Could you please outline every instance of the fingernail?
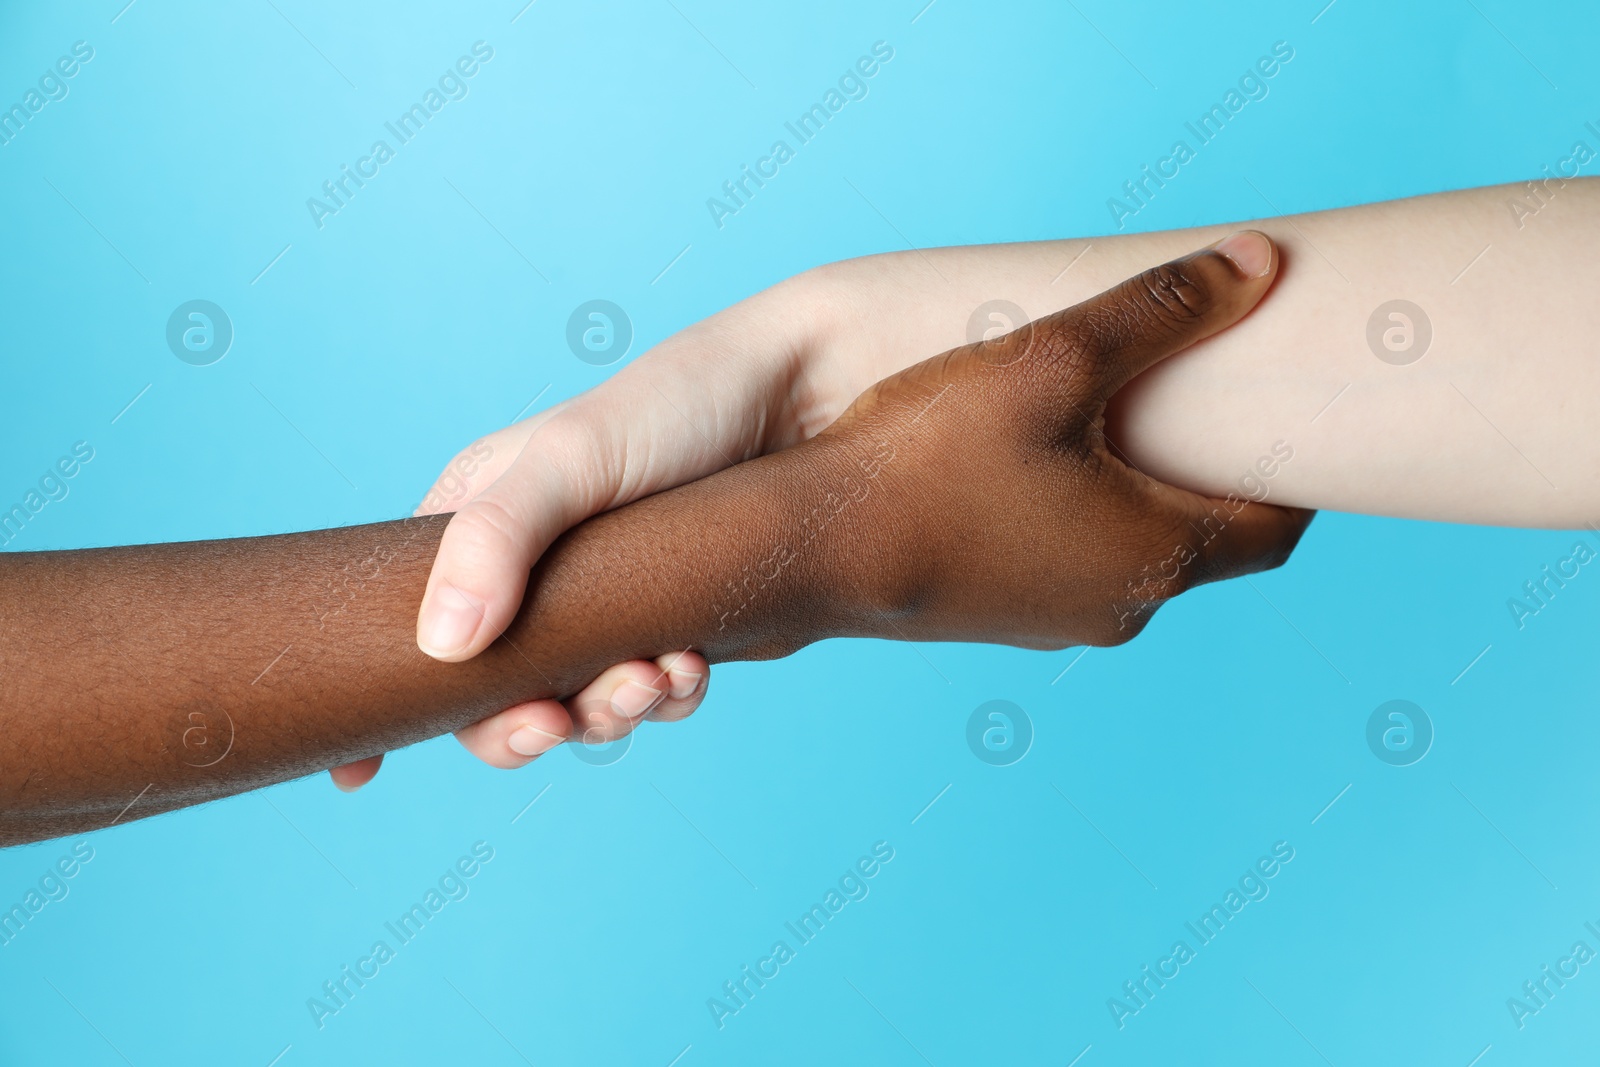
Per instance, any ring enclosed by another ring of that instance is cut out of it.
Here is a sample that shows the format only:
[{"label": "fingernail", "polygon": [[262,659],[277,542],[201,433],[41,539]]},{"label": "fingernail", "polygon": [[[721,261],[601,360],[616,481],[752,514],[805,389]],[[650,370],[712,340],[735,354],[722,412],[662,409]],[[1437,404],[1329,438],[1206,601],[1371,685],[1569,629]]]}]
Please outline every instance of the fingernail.
[{"label": "fingernail", "polygon": [[656,705],[664,695],[662,691],[630,680],[622,684],[611,698],[611,702],[616,711],[629,719],[636,719]]},{"label": "fingernail", "polygon": [[682,699],[691,696],[698,688],[703,675],[698,673],[671,671],[669,675],[671,696],[677,699]]},{"label": "fingernail", "polygon": [[354,785],[346,785],[334,778],[333,784],[342,792],[348,794],[352,794],[360,790],[365,783]]},{"label": "fingernail", "polygon": [[564,742],[565,738],[539,729],[530,725],[524,725],[510,735],[507,742],[512,751],[526,757],[536,757]]},{"label": "fingernail", "polygon": [[430,596],[424,608],[418,632],[418,642],[423,651],[436,657],[458,654],[471,641],[483,619],[483,606],[454,588],[446,588]]},{"label": "fingernail", "polygon": [[1272,246],[1266,236],[1256,231],[1241,231],[1227,237],[1213,246],[1214,250],[1231,260],[1244,278],[1251,279],[1263,276],[1270,267],[1272,259]]}]

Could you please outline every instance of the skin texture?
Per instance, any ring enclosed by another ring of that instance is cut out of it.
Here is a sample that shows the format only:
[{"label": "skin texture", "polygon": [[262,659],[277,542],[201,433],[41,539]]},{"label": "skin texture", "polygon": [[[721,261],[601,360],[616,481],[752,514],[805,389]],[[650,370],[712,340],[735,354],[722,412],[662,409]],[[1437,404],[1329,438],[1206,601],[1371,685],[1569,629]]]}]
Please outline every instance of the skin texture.
[{"label": "skin texture", "polygon": [[[1162,485],[1122,464],[1107,448],[1101,428],[1106,400],[1149,365],[1243,317],[1272,283],[1275,263],[1266,240],[1249,234],[1226,245],[1240,264],[1212,250],[1145,272],[1104,295],[993,342],[957,348],[878,384],[813,439],[591,519],[556,541],[534,570],[522,609],[501,638],[468,662],[442,663],[417,650],[411,623],[446,521],[439,517],[266,538],[0,557],[0,717],[8,742],[0,754],[0,842],[15,843],[93,829],[362,759],[478,720],[519,698],[574,694],[608,664],[694,648],[711,661],[776,658],[826,636],[1002,641],[1037,648],[1120,643],[1137,634],[1161,602],[1195,584],[1278,565],[1295,545],[1310,515],[1238,499],[1212,500]],[[583,725],[602,733],[625,729],[611,707],[576,709]]]},{"label": "skin texture", "polygon": [[[1600,512],[1600,312],[1591,295],[1600,284],[1600,178],[1489,187],[1249,222],[1279,244],[1284,264],[1273,298],[1246,322],[1157,367],[1118,396],[1109,430],[1132,462],[1155,477],[1197,491],[1224,492],[1273,440],[1288,440],[1296,455],[1271,482],[1273,502],[1412,519],[1512,526],[1582,528]],[[820,380],[851,388],[839,375],[854,367],[875,380],[893,371],[909,351],[942,349],[962,338],[972,309],[987,300],[1010,299],[1031,316],[1083,299],[1137,269],[1220,237],[1240,224],[1156,233],[896,254],[842,263],[830,280],[857,295],[844,302],[848,322],[821,360]],[[1367,324],[1378,306],[1398,297],[1419,305],[1431,321],[1433,337],[1425,356],[1406,366],[1383,362],[1368,345]]]},{"label": "skin texture", "polygon": [[[1248,320],[1160,364],[1119,393],[1109,412],[1109,435],[1130,463],[1161,480],[1199,492],[1226,494],[1281,440],[1294,454],[1263,481],[1272,502],[1410,518],[1579,529],[1600,518],[1600,312],[1591,294],[1600,286],[1600,179],[1551,179],[1251,222],[1280,245],[1284,263],[1274,293]],[[473,444],[493,446],[493,459],[469,478],[431,579],[474,591],[488,618],[460,659],[481,648],[516,610],[528,564],[563,528],[589,515],[808,439],[827,426],[868,386],[934,353],[968,341],[977,309],[1004,300],[1031,318],[1083,300],[1145,267],[1221,238],[1233,225],[1166,232],[899,252],[829,264],[780,283],[670,338],[591,391]],[[1378,306],[1395,298],[1419,304],[1431,322],[1433,339],[1422,358],[1406,366],[1383,362],[1368,345],[1367,324]],[[523,721],[565,721],[564,708],[540,702],[517,705],[460,735],[470,751],[499,767],[521,764],[505,740]],[[607,693],[626,677],[647,681],[661,673],[657,664],[633,661],[602,675],[591,696]],[[999,312],[976,320],[980,330],[1019,325]],[[377,767],[369,761],[346,781],[365,780]]]}]

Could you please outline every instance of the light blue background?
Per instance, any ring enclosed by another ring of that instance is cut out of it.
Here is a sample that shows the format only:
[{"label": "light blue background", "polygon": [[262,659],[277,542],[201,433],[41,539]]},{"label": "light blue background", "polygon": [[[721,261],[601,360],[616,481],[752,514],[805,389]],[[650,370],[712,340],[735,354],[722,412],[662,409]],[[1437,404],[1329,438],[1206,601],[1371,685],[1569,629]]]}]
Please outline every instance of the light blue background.
[{"label": "light blue background", "polygon": [[[520,774],[489,771],[445,739],[393,755],[374,785],[346,798],[321,777],[89,836],[95,859],[0,954],[0,1061],[7,1064],[620,1063],[1070,1063],[1271,1063],[1544,1064],[1591,1059],[1600,1031],[1600,964],[1587,967],[1519,1033],[1504,1002],[1600,920],[1593,631],[1600,579],[1580,577],[1519,633],[1505,603],[1576,535],[1439,526],[1324,514],[1283,570],[1175,602],[1128,648],[1045,654],[982,647],[833,642],[775,664],[719,667],[705,708],[686,725],[646,728],[621,763],[591,768],[561,750]],[[541,406],[602,380],[562,340],[569,311],[596,296],[627,307],[638,333],[631,353],[806,266],[876,250],[1106,233],[1106,199],[1279,39],[1297,52],[1271,85],[1134,223],[1151,230],[1267,213],[1313,209],[1536,176],[1600,118],[1592,7],[1490,0],[1405,6],[1361,0],[1213,5],[909,2],[721,5],[702,0],[405,5],[100,0],[0,12],[0,104],[10,105],[78,39],[96,56],[0,155],[1,497],[9,506],[72,441],[89,440],[97,456],[11,546],[15,550],[261,534],[405,515],[456,448],[515,417],[547,385]],[[1279,839],[1297,852],[1256,902],[1120,1032],[1105,1003]],[[879,39],[896,55],[834,122],[719,232],[703,203]],[[870,887],[719,1032],[705,1003],[880,839],[896,850]],[[322,231],[304,202],[479,39],[495,57]],[[479,839],[496,850],[471,887],[319,1031],[305,1005]],[[195,297],[227,308],[238,335],[221,363],[193,368],[165,348],[166,316]],[[1395,769],[1366,748],[1367,715],[1394,697],[1424,706],[1438,734],[1424,761]],[[965,747],[966,716],[995,697],[1027,709],[1037,736],[1021,763],[994,769]],[[70,841],[0,853],[0,905],[18,901]]]}]

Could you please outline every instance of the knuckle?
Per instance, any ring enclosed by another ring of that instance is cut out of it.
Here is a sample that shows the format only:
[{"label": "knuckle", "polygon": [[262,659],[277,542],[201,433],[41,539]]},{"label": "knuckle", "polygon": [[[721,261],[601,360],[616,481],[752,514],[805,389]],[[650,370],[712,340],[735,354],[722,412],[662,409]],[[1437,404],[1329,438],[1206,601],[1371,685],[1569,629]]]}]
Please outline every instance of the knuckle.
[{"label": "knuckle", "polygon": [[511,510],[492,496],[484,496],[477,499],[457,514],[451,522],[450,530],[456,540],[466,542],[471,548],[495,555],[503,555],[509,550],[522,548],[528,537],[527,531]]},{"label": "knuckle", "polygon": [[1183,331],[1201,322],[1213,304],[1208,289],[1198,275],[1183,262],[1165,264],[1145,270],[1132,281],[1139,298],[1137,305],[1147,319],[1170,330]]},{"label": "knuckle", "polygon": [[1273,541],[1267,555],[1267,562],[1264,568],[1268,570],[1275,569],[1285,564],[1294,553],[1305,534],[1313,515],[1307,511],[1290,510],[1285,512],[1285,518],[1279,534]]},{"label": "knuckle", "polygon": [[645,717],[651,721],[667,723],[679,722],[691,716],[700,707],[700,701],[696,699],[685,698],[668,702],[668,706],[649,713]]},{"label": "knuckle", "polygon": [[1090,632],[1087,643],[1095,647],[1116,647],[1128,643],[1141,633],[1158,605],[1135,602],[1111,613]]},{"label": "knuckle", "polygon": [[1291,540],[1285,539],[1274,544],[1260,559],[1260,571],[1266,571],[1274,570],[1284,565],[1291,556],[1298,538]]},{"label": "knuckle", "polygon": [[1162,605],[1186,591],[1192,580],[1185,567],[1174,571],[1144,572],[1128,581],[1126,594],[1120,607],[1114,614],[1111,639],[1105,643],[1112,645],[1123,644],[1139,634]]},{"label": "knuckle", "polygon": [[566,499],[558,502],[580,517],[609,506],[620,492],[627,476],[627,448],[608,447],[608,442],[602,440],[595,421],[585,416],[584,409],[575,407],[554,416],[532,436],[524,449],[522,460],[540,465],[553,477]]},{"label": "knuckle", "polygon": [[1180,567],[1175,573],[1169,574],[1165,573],[1148,577],[1139,585],[1137,595],[1142,602],[1152,605],[1158,606],[1181,595],[1189,589],[1192,581],[1190,574],[1192,567]]},{"label": "knuckle", "polygon": [[703,669],[694,669],[703,666],[699,663],[697,654],[686,650],[664,654],[656,658],[655,663],[660,670],[675,673],[688,673],[698,675],[705,673]]},{"label": "knuckle", "polygon": [[1008,358],[1013,363],[1025,358],[1036,364],[1049,379],[1070,388],[1100,372],[1106,349],[1116,347],[1113,339],[1126,334],[1123,314],[1096,303],[1076,309],[1077,314],[1063,314],[1032,323],[1026,331],[1015,331],[1001,340],[1004,345],[1022,346],[1022,352],[1012,351]]},{"label": "knuckle", "polygon": [[569,740],[583,745],[598,745],[621,739],[631,731],[633,724],[627,717],[613,707],[609,699],[589,698],[581,701],[574,709],[575,728]]},{"label": "knuckle", "polygon": [[1260,573],[1277,569],[1286,563],[1292,553],[1298,538],[1281,537],[1262,547],[1247,563],[1247,573]]},{"label": "knuckle", "polygon": [[1234,562],[1220,577],[1230,577],[1262,573],[1276,569],[1284,565],[1291,556],[1294,546],[1294,541],[1278,541],[1261,547],[1251,556]]}]

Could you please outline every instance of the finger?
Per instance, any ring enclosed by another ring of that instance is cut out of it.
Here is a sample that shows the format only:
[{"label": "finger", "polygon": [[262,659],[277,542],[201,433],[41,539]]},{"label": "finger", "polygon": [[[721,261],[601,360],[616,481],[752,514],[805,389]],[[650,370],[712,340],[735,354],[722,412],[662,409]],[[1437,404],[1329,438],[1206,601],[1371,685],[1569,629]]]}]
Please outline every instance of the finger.
[{"label": "finger", "polygon": [[540,700],[520,704],[457,731],[455,736],[470,753],[489,765],[504,769],[514,769],[527,765],[539,756],[567,740],[572,734],[572,723],[564,706],[556,700]]},{"label": "finger", "polygon": [[709,664],[698,653],[687,651],[658,657],[654,662],[664,679],[665,698],[645,716],[652,722],[680,722],[696,711],[705,698],[709,677]]},{"label": "finger", "polygon": [[369,782],[379,772],[384,755],[378,755],[329,769],[329,773],[334,785],[343,792],[353,793]]},{"label": "finger", "polygon": [[[785,422],[778,361],[765,360],[721,374],[722,387],[707,390],[698,384],[711,371],[688,362],[688,353],[679,360],[656,359],[635,365],[573,401],[529,432],[509,465],[486,488],[469,496],[446,527],[419,613],[417,640],[423,652],[445,661],[470,660],[502,633],[517,613],[532,565],[564,530],[599,511],[702,477],[763,449],[773,427]],[[507,452],[517,440],[520,431],[505,438]]]},{"label": "finger", "polygon": [[573,740],[588,744],[600,744],[616,740],[630,733],[639,722],[667,698],[667,680],[659,666],[652,661],[631,661],[608,669],[576,695],[564,702],[573,723]]},{"label": "finger", "polygon": [[561,441],[539,432],[531,436],[515,463],[490,486],[455,513],[446,528],[430,574],[418,618],[417,641],[422,651],[444,661],[462,661],[478,654],[507,628],[520,605],[532,566],[559,534],[594,511],[583,471],[585,460]]},{"label": "finger", "polygon": [[1279,265],[1275,245],[1262,233],[1247,230],[1232,234],[1207,249],[1148,270],[1091,299],[1016,331],[1039,372],[1065,376],[1074,397],[1101,404],[1148,367],[1236,323],[1255,306],[1271,285]]},{"label": "finger", "polygon": [[1204,516],[1189,525],[1202,534],[1193,584],[1224,580],[1276,568],[1286,561],[1315,515],[1315,511],[1244,501],[1236,496],[1223,500],[1200,498],[1209,506]]}]

